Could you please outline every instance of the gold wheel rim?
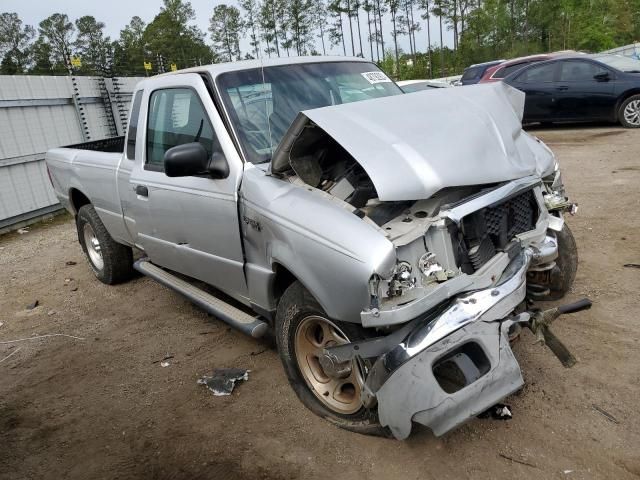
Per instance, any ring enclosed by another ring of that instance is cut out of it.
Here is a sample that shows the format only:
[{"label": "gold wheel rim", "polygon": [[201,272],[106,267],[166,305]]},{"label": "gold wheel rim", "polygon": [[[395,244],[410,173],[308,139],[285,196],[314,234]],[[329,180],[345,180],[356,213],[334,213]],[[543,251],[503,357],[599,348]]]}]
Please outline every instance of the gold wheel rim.
[{"label": "gold wheel rim", "polygon": [[320,358],[324,347],[349,343],[349,339],[334,323],[327,319],[319,316],[308,316],[298,325],[295,336],[295,356],[300,371],[310,389],[323,404],[336,413],[345,414],[352,414],[356,412],[362,407],[361,396],[362,375],[358,363],[354,360],[351,365],[351,372],[345,378],[332,377],[327,374],[320,364]]}]

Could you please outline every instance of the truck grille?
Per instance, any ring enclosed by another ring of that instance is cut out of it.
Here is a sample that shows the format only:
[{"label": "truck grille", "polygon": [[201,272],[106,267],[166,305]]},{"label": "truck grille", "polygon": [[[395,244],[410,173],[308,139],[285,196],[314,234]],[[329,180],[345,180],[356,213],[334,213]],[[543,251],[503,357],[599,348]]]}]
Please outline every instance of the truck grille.
[{"label": "truck grille", "polygon": [[462,269],[467,273],[472,273],[480,268],[499,251],[503,250],[515,236],[534,229],[539,215],[538,207],[533,190],[528,190],[498,204],[477,211],[465,217],[462,221],[462,233],[463,241],[459,244],[462,250]]}]

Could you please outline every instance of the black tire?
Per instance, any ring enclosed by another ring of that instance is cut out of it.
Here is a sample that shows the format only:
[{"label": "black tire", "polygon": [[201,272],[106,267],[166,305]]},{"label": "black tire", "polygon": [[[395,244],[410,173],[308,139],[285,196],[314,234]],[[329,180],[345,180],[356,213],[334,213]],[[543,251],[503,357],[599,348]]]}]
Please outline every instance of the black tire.
[{"label": "black tire", "polygon": [[[348,415],[337,413],[325,406],[316,396],[307,383],[300,370],[295,355],[295,336],[298,327],[303,320],[311,315],[329,318],[322,308],[311,294],[298,282],[294,282],[284,293],[279,302],[276,314],[275,328],[276,342],[280,358],[289,382],[291,386],[302,403],[315,414],[325,419],[338,427],[361,434],[379,436],[390,436],[389,430],[381,426],[379,422],[376,408],[361,408],[356,412]],[[362,326],[330,320],[346,334],[350,341],[366,338]]]},{"label": "black tire", "polygon": [[[133,253],[131,248],[116,242],[108,232],[92,205],[88,204],[81,207],[78,212],[76,222],[79,242],[95,275],[101,282],[111,285],[123,282],[131,278],[133,274]],[[99,243],[100,251],[103,263],[102,267],[94,262],[89,254],[85,239],[84,231],[87,225],[90,227]]]},{"label": "black tire", "polygon": [[558,241],[558,257],[551,277],[550,292],[548,295],[539,300],[552,301],[562,299],[568,293],[574,282],[578,265],[578,254],[575,239],[568,225],[565,223],[562,230],[557,233],[556,237]]},{"label": "black tire", "polygon": [[640,128],[640,117],[637,117],[638,119],[636,123],[631,123],[626,119],[624,114],[625,110],[630,103],[635,102],[639,102],[635,105],[640,105],[640,94],[636,95],[633,95],[623,101],[620,106],[617,113],[618,119],[621,125],[626,128]]}]

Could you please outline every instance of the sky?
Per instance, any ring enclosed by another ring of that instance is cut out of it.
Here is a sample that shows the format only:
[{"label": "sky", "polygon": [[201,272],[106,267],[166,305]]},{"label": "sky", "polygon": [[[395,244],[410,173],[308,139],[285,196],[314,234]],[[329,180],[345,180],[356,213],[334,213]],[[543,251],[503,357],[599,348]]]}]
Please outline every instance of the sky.
[{"label": "sky", "polygon": [[[16,12],[25,24],[30,24],[37,28],[39,22],[53,13],[66,13],[72,21],[84,15],[91,15],[106,24],[105,32],[113,39],[119,37],[119,33],[129,22],[131,18],[136,15],[142,18],[148,24],[160,10],[162,0],[16,0],[0,0],[0,12]],[[225,2],[213,0],[189,0],[196,13],[195,23],[207,36],[207,43],[210,43],[208,29],[210,16],[215,6]],[[426,23],[420,19],[418,13],[414,12],[415,20],[421,22],[422,30],[416,33],[416,43],[419,51],[425,51],[427,44]],[[365,58],[370,56],[369,44],[365,42],[367,29],[366,15],[362,11],[360,20]],[[437,18],[431,18],[431,43],[435,44],[439,43],[439,24]],[[391,29],[390,18],[385,18],[387,26],[383,20],[383,32],[385,32],[385,48],[392,48],[392,39],[389,33]],[[452,46],[453,34],[444,27],[443,36],[445,45]],[[401,36],[398,45],[405,51],[409,51],[408,36]],[[347,46],[347,54],[351,54],[350,37],[347,24],[345,20],[345,39]],[[354,36],[357,55],[359,48],[357,34],[357,27],[354,20]],[[243,54],[250,48],[246,39],[240,44]],[[342,54],[342,46],[332,48],[327,53]],[[316,49],[321,52],[321,46],[318,39]],[[325,37],[325,44],[329,50],[329,41]],[[235,0],[229,0],[228,4],[237,4]]]}]

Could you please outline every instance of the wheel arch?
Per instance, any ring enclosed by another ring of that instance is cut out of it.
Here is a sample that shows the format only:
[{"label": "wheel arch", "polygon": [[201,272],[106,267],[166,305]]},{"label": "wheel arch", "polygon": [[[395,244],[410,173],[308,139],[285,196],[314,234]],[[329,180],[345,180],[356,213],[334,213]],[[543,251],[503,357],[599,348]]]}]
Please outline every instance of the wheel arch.
[{"label": "wheel arch", "polygon": [[299,280],[289,269],[279,262],[274,262],[272,265],[272,269],[274,273],[271,288],[276,307],[287,288],[295,282]]},{"label": "wheel arch", "polygon": [[85,205],[92,203],[88,197],[82,192],[76,188],[71,188],[69,191],[69,198],[70,204],[73,210],[74,215],[77,216],[79,209]]},{"label": "wheel arch", "polygon": [[621,95],[620,95],[616,104],[615,113],[616,119],[618,116],[619,110],[621,106],[629,97],[640,94],[640,87],[634,87],[626,91]]}]

